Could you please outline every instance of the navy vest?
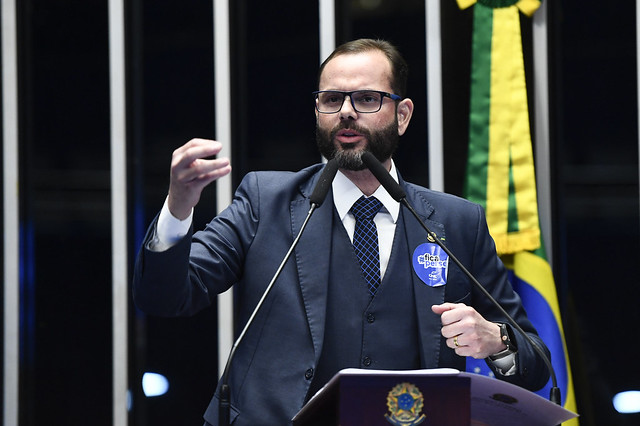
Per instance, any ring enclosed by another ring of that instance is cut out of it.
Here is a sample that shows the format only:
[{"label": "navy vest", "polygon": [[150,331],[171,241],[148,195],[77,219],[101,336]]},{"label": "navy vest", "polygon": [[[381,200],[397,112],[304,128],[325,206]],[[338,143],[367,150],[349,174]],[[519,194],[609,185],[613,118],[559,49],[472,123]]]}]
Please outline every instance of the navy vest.
[{"label": "navy vest", "polygon": [[308,395],[308,399],[342,368],[385,369],[420,369],[419,341],[411,274],[411,254],[408,249],[403,220],[401,211],[396,228],[389,264],[376,295],[372,298],[369,293],[354,250],[347,233],[336,213],[333,221],[332,240],[325,331],[322,353]]}]

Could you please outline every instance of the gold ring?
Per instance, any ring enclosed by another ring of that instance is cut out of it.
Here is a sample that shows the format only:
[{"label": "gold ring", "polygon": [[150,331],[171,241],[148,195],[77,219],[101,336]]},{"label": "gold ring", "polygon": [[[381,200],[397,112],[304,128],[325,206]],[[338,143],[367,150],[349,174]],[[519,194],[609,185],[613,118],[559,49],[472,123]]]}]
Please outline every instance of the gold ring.
[{"label": "gold ring", "polygon": [[455,336],[453,340],[454,341],[454,345],[457,347],[459,347],[460,346],[458,340],[458,336]]}]

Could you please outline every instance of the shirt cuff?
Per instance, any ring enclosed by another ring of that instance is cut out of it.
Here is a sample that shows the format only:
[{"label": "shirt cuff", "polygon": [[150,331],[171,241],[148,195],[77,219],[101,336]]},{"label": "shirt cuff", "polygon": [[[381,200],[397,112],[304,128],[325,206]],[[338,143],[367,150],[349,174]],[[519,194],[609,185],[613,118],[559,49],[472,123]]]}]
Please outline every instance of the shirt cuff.
[{"label": "shirt cuff", "polygon": [[149,244],[148,248],[153,251],[159,252],[164,251],[172,247],[186,235],[191,227],[193,215],[193,208],[190,214],[185,220],[180,220],[174,217],[169,210],[167,200],[166,198],[164,204],[159,216],[154,234],[154,235]]},{"label": "shirt cuff", "polygon": [[510,376],[516,374],[516,352],[511,352],[508,349],[504,351],[492,356],[488,357],[489,362],[493,364],[496,368],[499,373],[504,376]]}]

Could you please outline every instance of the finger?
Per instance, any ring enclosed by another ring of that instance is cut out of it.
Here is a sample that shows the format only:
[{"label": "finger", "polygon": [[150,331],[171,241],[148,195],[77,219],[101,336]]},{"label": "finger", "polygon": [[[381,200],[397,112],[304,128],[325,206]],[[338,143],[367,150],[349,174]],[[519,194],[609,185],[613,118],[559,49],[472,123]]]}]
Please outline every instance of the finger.
[{"label": "finger", "polygon": [[446,342],[447,346],[453,349],[457,349],[465,346],[462,341],[462,335],[457,335],[449,338],[447,338]]},{"label": "finger", "polygon": [[[454,350],[454,351],[458,356],[467,357],[472,357],[477,359],[481,359],[487,356],[478,355],[477,351],[467,343],[464,336],[459,335],[448,339],[446,342],[447,346]],[[457,340],[457,345],[455,344]]]},{"label": "finger", "polygon": [[223,158],[224,159],[208,160],[196,160],[208,163],[197,168],[198,173],[194,170],[192,173],[193,177],[190,182],[195,182],[207,185],[211,182],[230,173],[231,169],[229,159]]},{"label": "finger", "polygon": [[[195,158],[191,161],[185,159],[189,156],[185,154],[185,158],[178,159],[172,168],[172,176],[180,182],[184,183],[188,183],[197,179],[204,178],[211,174],[216,175],[221,173],[222,175],[226,174],[225,169],[229,167],[230,162],[228,158],[215,158],[210,160],[206,160],[201,158]],[[197,150],[201,153],[206,151]]]},{"label": "finger", "polygon": [[210,160],[196,159],[186,168],[180,168],[178,167],[173,170],[173,175],[175,179],[182,184],[188,184],[195,181],[203,181],[208,180],[211,178],[216,179],[230,172],[230,162],[228,158],[219,158]]},{"label": "finger", "polygon": [[456,304],[450,303],[451,302],[447,302],[439,305],[432,305],[431,308],[433,312],[439,315],[449,310],[451,310],[455,308]]},{"label": "finger", "polygon": [[467,305],[460,303],[455,304],[451,303],[445,303],[441,305],[433,305],[432,310],[436,313],[440,312],[441,318],[441,322],[443,325],[447,325],[455,323],[461,320],[465,315],[467,311]]},{"label": "finger", "polygon": [[188,141],[188,142],[183,145],[175,149],[173,153],[174,157],[177,156],[182,156],[186,152],[191,149],[204,146],[207,147],[211,147],[215,145],[213,140],[205,139],[195,138]]},{"label": "finger", "polygon": [[183,145],[175,150],[179,152],[188,150],[195,147],[206,146],[210,147],[223,146],[220,142],[212,139],[198,138],[193,138]]},{"label": "finger", "polygon": [[193,162],[198,159],[206,159],[216,155],[222,150],[222,144],[219,142],[211,140],[199,139],[192,139],[191,141],[175,150],[172,157],[172,168],[185,168],[190,167]]}]

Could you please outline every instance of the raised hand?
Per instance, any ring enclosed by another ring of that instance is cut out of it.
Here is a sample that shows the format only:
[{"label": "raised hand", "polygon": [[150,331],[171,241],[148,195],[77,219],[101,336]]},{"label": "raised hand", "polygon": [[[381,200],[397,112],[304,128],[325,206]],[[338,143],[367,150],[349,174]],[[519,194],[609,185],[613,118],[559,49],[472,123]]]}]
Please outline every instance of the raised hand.
[{"label": "raised hand", "polygon": [[231,171],[230,160],[226,158],[211,158],[218,154],[222,148],[222,144],[218,141],[197,138],[191,140],[173,152],[171,164],[170,185],[168,199],[168,206],[172,215],[178,219],[183,220],[187,218],[199,200],[203,189],[209,184],[217,179],[226,175]]}]

